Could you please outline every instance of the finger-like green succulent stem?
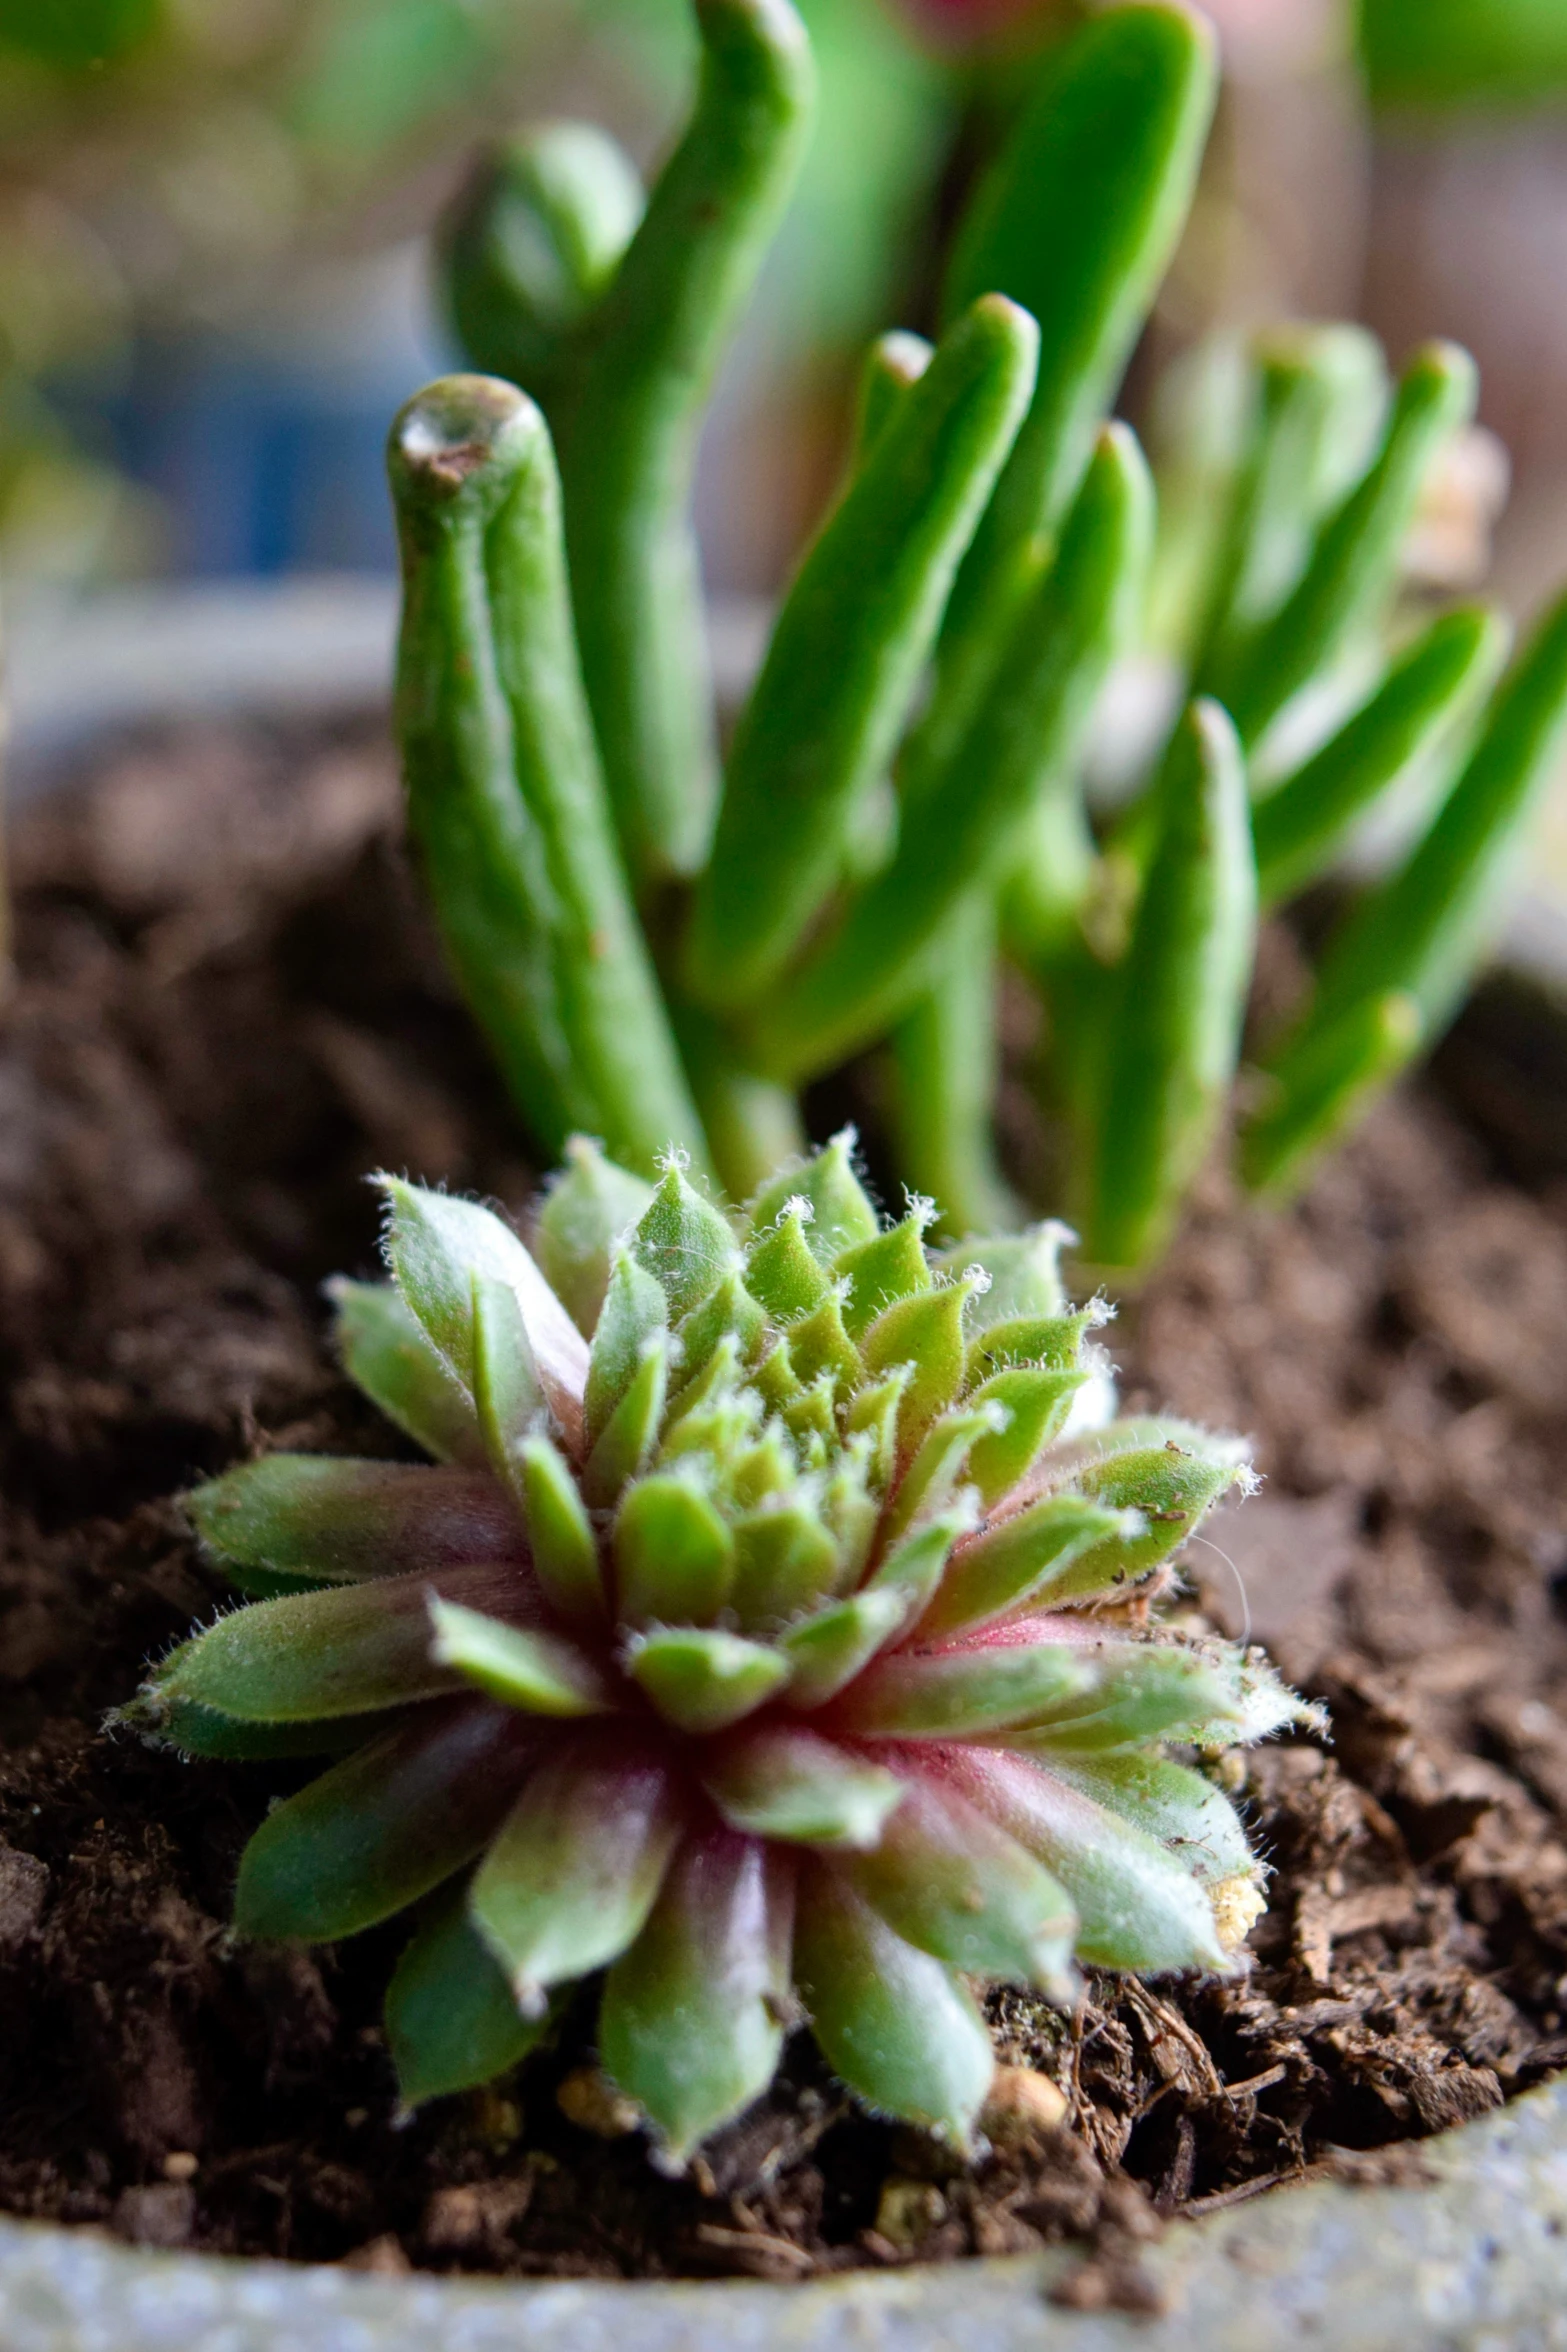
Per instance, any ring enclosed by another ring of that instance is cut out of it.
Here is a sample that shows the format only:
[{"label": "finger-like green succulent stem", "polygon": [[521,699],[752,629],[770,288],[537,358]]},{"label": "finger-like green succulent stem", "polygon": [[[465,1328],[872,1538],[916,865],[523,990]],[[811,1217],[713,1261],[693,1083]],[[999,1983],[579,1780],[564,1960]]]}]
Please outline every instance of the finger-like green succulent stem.
[{"label": "finger-like green succulent stem", "polygon": [[1325,524],[1301,581],[1272,620],[1254,634],[1232,670],[1207,682],[1219,690],[1248,749],[1315,674],[1328,669],[1354,635],[1375,619],[1393,584],[1405,537],[1432,460],[1443,443],[1472,416],[1477,394],[1476,369],[1468,354],[1451,344],[1434,343],[1417,352],[1401,380],[1380,450],[1369,471]]},{"label": "finger-like green succulent stem", "polygon": [[863,465],[911,388],[928,369],[935,347],[923,337],[900,329],[879,336],[870,347],[859,381],[854,434],[855,463]]},{"label": "finger-like green succulent stem", "polygon": [[[1337,325],[1298,325],[1263,332],[1253,348],[1253,401],[1192,665],[1205,691],[1229,675],[1249,636],[1274,613],[1298,584],[1326,508],[1342,499],[1369,456],[1367,425],[1376,430],[1386,399],[1386,372],[1380,346],[1364,329]],[[1343,468],[1345,453],[1362,460],[1346,479]]]},{"label": "finger-like green succulent stem", "polygon": [[574,346],[574,337],[609,286],[643,213],[644,195],[633,165],[618,144],[596,125],[557,120],[538,125],[500,143],[483,157],[441,225],[439,240],[443,284],[452,323],[473,367],[521,386],[549,410]]},{"label": "finger-like green succulent stem", "polygon": [[997,920],[990,895],[977,890],[953,918],[934,962],[930,984],[897,1024],[892,1036],[889,1120],[905,1181],[942,1203],[949,1233],[1003,1229],[1018,1221],[1018,1204],[997,1163],[991,1128],[999,1079]]},{"label": "finger-like green succulent stem", "polygon": [[570,394],[558,406],[572,586],[583,665],[611,799],[629,865],[638,883],[697,870],[707,845],[717,779],[697,550],[686,511],[702,409],[721,355],[755,277],[799,165],[812,110],[815,72],[805,31],[788,0],[695,0],[703,56],[695,108],[609,288],[586,321],[570,371]]},{"label": "finger-like green succulent stem", "polygon": [[704,1159],[704,1141],[621,869],[576,659],[560,532],[559,487],[544,419],[524,394],[491,378],[453,377],[429,388],[398,415],[389,449],[405,580],[396,708],[412,830],[453,966],[531,1126],[554,1151],[573,1129],[601,1134],[617,1157],[646,1172],[674,1141]]},{"label": "finger-like green succulent stem", "polygon": [[804,1154],[807,1140],[797,1092],[747,1066],[716,1019],[685,1004],[679,1010],[678,1033],[717,1177],[731,1200],[746,1201],[781,1165]]},{"label": "finger-like green succulent stem", "polygon": [[1346,841],[1355,823],[1413,763],[1429,755],[1492,685],[1505,659],[1512,632],[1504,618],[1489,607],[1458,608],[1434,620],[1397,662],[1377,691],[1319,751],[1257,803],[1252,817],[1260,895],[1269,905],[1303,887],[1327,869]]},{"label": "finger-like green succulent stem", "polygon": [[1567,733],[1567,603],[1564,597],[1540,621],[1502,687],[1474,754],[1404,867],[1360,901],[1325,950],[1303,1043],[1361,1000],[1399,990],[1414,1000],[1427,1038],[1441,1033],[1476,965],[1499,913],[1500,898],[1534,806],[1558,767]]},{"label": "finger-like green succulent stem", "polygon": [[1084,1147],[1082,1228],[1085,1254],[1095,1264],[1125,1268],[1142,1266],[1161,1247],[1222,1114],[1239,1049],[1256,920],[1256,880],[1244,762],[1231,723],[1217,704],[1198,703],[1189,714],[1160,789],[1157,839],[1130,946],[1110,984],[1117,993],[1091,1132]]},{"label": "finger-like green succulent stem", "polygon": [[949,315],[992,287],[1024,305],[1041,325],[1040,363],[1034,402],[957,585],[945,634],[940,677],[921,735],[921,753],[943,767],[970,725],[1010,631],[1014,600],[1026,592],[1048,555],[1186,220],[1217,92],[1216,47],[1207,23],[1179,6],[1138,4],[1107,11],[1061,48],[963,224],[945,289]]},{"label": "finger-like green succulent stem", "polygon": [[1334,1025],[1312,1026],[1268,1071],[1258,1074],[1259,1097],[1246,1116],[1240,1135],[1239,1162],[1245,1182],[1275,1203],[1290,1198],[1323,1151],[1358,1118],[1364,1106],[1412,1061],[1422,1042],[1422,1019],[1416,999],[1403,991],[1393,990],[1356,1001]]},{"label": "finger-like green succulent stem", "polygon": [[945,337],[928,369],[910,389],[803,561],[775,626],[764,666],[740,720],[730,757],[710,865],[699,886],[687,948],[687,975],[698,999],[727,1014],[759,997],[793,954],[840,866],[849,814],[888,768],[938,624],[954,572],[1023,413],[1033,382],[1038,336],[1031,319],[1002,296],[983,295]]},{"label": "finger-like green succulent stem", "polygon": [[915,762],[907,775],[897,851],[822,951],[769,1002],[746,1039],[761,1066],[787,1077],[825,1066],[876,1034],[913,1001],[946,929],[971,891],[994,884],[1032,799],[1077,752],[1106,672],[1140,606],[1152,529],[1152,487],[1134,438],[1125,427],[1106,427],[1063,535],[1058,559],[1013,619],[1010,641],[992,690],[956,758],[939,774]]}]

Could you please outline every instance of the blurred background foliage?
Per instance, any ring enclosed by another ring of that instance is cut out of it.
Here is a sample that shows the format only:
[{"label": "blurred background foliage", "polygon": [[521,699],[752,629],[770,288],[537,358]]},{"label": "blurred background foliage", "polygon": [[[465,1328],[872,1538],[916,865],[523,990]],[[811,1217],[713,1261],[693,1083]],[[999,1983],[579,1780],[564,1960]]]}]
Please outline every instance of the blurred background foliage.
[{"label": "blurred background foliage", "polygon": [[[109,576],[384,567],[390,556],[379,455],[386,416],[451,350],[428,296],[422,235],[479,139],[524,115],[591,114],[651,163],[677,117],[693,51],[684,0],[0,0],[0,564],[11,581],[69,583]],[[1201,200],[1138,379],[1207,329],[1279,315],[1364,315],[1399,349],[1439,327],[1473,343],[1486,370],[1488,417],[1510,445],[1530,494],[1502,550],[1526,602],[1567,511],[1567,0],[1210,0],[1226,47],[1227,93]],[[804,0],[823,66],[824,104],[803,186],[708,436],[700,511],[710,576],[720,589],[768,589],[835,478],[856,347],[888,320],[924,323],[945,223],[1048,43],[1093,0]]]},{"label": "blurred background foliage", "polygon": [[1377,101],[1421,101],[1450,104],[1481,100],[1530,104],[1547,91],[1567,89],[1567,10],[1560,0],[1362,0],[1361,42],[1370,91]]}]

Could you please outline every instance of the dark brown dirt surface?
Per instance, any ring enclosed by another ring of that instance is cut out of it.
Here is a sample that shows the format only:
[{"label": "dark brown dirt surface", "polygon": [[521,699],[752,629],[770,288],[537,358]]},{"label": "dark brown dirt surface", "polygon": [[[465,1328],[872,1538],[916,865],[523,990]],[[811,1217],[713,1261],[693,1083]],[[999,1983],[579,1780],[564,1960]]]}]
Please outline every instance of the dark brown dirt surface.
[{"label": "dark brown dirt surface", "polygon": [[220,1599],[169,1495],[248,1450],[278,1445],[390,1451],[390,1437],[343,1386],[324,1347],[319,1280],[373,1264],[374,1209],[361,1177],[387,1163],[523,1205],[533,1174],[429,943],[400,858],[389,760],[371,737],[304,744],[216,731],[126,750],[16,830],[22,972],[0,1046],[0,2206],[160,2243],[361,2263],[604,2275],[739,2271],[768,2276],[1094,2237],[1071,2300],[1139,2306],[1138,2244],[1170,2214],[1205,2209],[1322,2165],[1373,2175],[1418,2164],[1420,2136],[1493,2106],[1567,2059],[1567,1195],[1519,1189],[1433,1095],[1388,1106],[1291,1216],[1270,1222],[1209,1198],[1158,1285],[1116,1334],[1130,1397],[1252,1432],[1268,1485],[1189,1554],[1198,1605],[1234,1633],[1249,1627],[1333,1713],[1333,1744],[1283,1743],[1253,1761],[1247,1795],[1276,1876],[1249,1977],[1227,1986],[1101,1984],[1074,2020],[1012,1995],[994,2005],[1004,2059],[986,2164],[959,2172],[925,2141],[855,2116],[798,2040],[781,2084],[683,2182],[662,2179],[595,2074],[580,2019],[515,2082],[398,2125],[377,2010],[398,1930],[317,1955],[234,1947],[223,1928],[238,1847],[286,1779],[275,1770],[182,1764],[99,1728],[154,1654]]}]

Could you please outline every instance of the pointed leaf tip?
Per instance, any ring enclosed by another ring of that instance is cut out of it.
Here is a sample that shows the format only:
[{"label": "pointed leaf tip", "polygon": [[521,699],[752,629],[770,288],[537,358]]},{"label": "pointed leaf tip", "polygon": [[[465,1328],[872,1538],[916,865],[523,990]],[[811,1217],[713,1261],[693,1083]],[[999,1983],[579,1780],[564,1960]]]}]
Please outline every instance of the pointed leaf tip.
[{"label": "pointed leaf tip", "polygon": [[480,1205],[384,1175],[375,1178],[388,1203],[386,1254],[401,1295],[461,1388],[472,1397],[476,1375],[472,1285],[476,1275],[509,1288],[514,1295],[547,1399],[571,1450],[579,1449],[582,1436],[582,1400],[588,1372],[588,1347],[523,1244],[499,1217]]},{"label": "pointed leaf tip", "polygon": [[522,1630],[468,1608],[432,1597],[429,1606],[433,1656],[490,1696],[527,1713],[556,1718],[572,1718],[609,1712],[614,1704],[608,1683],[587,1655],[576,1644],[548,1632]]},{"label": "pointed leaf tip", "polygon": [[678,1160],[672,1157],[654,1195],[632,1232],[629,1247],[638,1264],[658,1283],[666,1300],[668,1320],[676,1321],[699,1303],[739,1262],[739,1248],[726,1218],[690,1184]]},{"label": "pointed leaf tip", "polygon": [[607,1289],[614,1250],[645,1213],[654,1197],[652,1185],[609,1160],[595,1140],[573,1135],[565,1146],[565,1166],[548,1187],[537,1221],[537,1254],[542,1271],[583,1335],[591,1339]]}]

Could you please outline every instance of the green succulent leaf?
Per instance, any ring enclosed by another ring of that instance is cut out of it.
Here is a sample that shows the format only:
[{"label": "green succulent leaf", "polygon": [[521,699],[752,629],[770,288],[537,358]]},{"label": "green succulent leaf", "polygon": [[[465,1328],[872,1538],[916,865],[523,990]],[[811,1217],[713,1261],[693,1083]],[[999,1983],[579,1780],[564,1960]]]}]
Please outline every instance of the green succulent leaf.
[{"label": "green succulent leaf", "polygon": [[1014,1647],[997,1646],[935,1653],[904,1652],[881,1659],[866,1670],[834,1709],[834,1723],[856,1737],[913,1740],[971,1738],[1027,1726],[1044,1714],[1053,1717],[1078,1696],[1094,1688],[1095,1676],[1077,1648],[1068,1643],[1035,1642]]},{"label": "green succulent leaf", "polygon": [[606,1678],[579,1647],[558,1634],[521,1629],[452,1602],[432,1599],[429,1605],[433,1657],[492,1698],[528,1713],[566,1720],[609,1712],[614,1702]]},{"label": "green succulent leaf", "polygon": [[188,1494],[185,1505],[206,1547],[238,1583],[252,1570],[300,1588],[355,1583],[450,1565],[522,1559],[521,1534],[500,1490],[487,1477],[457,1469],[279,1453],[240,1467]]},{"label": "green succulent leaf", "polygon": [[1071,1372],[1079,1364],[1084,1334],[1097,1327],[1104,1317],[1092,1307],[1069,1314],[1041,1313],[989,1319],[968,1347],[967,1366],[969,1380],[979,1382],[1002,1370],[1024,1366]]},{"label": "green succulent leaf", "polygon": [[722,1630],[685,1627],[664,1627],[635,1638],[627,1650],[626,1671],[665,1720],[688,1734],[711,1735],[743,1719],[772,1698],[789,1678],[789,1661],[779,1649]]},{"label": "green succulent leaf", "polygon": [[657,1282],[667,1303],[667,1317],[673,1322],[703,1300],[724,1276],[738,1268],[739,1250],[727,1219],[688,1182],[678,1162],[670,1163],[651,1201],[631,1234],[628,1246],[637,1263]]},{"label": "green succulent leaf", "polygon": [[493,1835],[538,1749],[538,1730],[521,1717],[481,1699],[466,1698],[414,1713],[273,1809],[243,1850],[235,1899],[235,1928],[243,1936],[266,1940],[328,1941],[358,1933],[405,1908],[466,1865]]},{"label": "green succulent leaf", "polygon": [[1052,1755],[1047,1769],[1055,1779],[1113,1813],[1162,1846],[1201,1882],[1209,1886],[1252,1875],[1257,1867],[1243,1825],[1233,1804],[1211,1780],[1188,1767],[1153,1754],[1089,1756]]},{"label": "green succulent leaf", "polygon": [[535,1769],[487,1850],[474,1878],[469,1905],[474,1924],[502,1969],[524,2016],[542,2015],[547,1989],[616,1960],[646,1923],[681,1832],[682,1816],[667,1769],[649,1751],[599,1734],[585,1741],[557,1749]]},{"label": "green succulent leaf", "polygon": [[1184,1861],[1153,1839],[1029,1760],[964,1748],[946,1759],[951,1784],[1050,1871],[1065,1889],[1077,1913],[1076,1949],[1081,1958],[1095,1966],[1158,1972],[1187,1969],[1226,1970],[1229,1960],[1218,1937],[1211,1900]]},{"label": "green succulent leaf", "polygon": [[1232,1444],[1177,1424],[1145,1425],[1152,1443],[1137,1443],[1141,1425],[1120,1423],[1103,1433],[1101,1459],[1084,1463],[1074,1482],[1081,1492],[1115,1510],[1139,1512],[1145,1524],[1141,1534],[1108,1536],[1102,1545],[1085,1553],[1074,1565],[1058,1597],[1083,1597],[1140,1580],[1176,1552],[1224,1494],[1256,1484],[1249,1467]]},{"label": "green succulent leaf", "polygon": [[673,2159],[684,2160],[704,2137],[766,2088],[776,2068],[788,2006],[794,1872],[789,1859],[755,1840],[721,1830],[688,1839],[669,1870],[656,1904],[636,1941],[609,1970],[599,2016],[599,2046],[607,2072],[650,2115]]},{"label": "green succulent leaf", "polygon": [[863,1369],[860,1355],[847,1334],[839,1298],[834,1294],[823,1299],[820,1304],[791,1326],[788,1336],[791,1364],[800,1381],[811,1384],[824,1373],[831,1375],[835,1395],[846,1394],[859,1384]]},{"label": "green succulent leaf", "polygon": [[387,1728],[388,1716],[381,1713],[282,1723],[262,1722],[232,1716],[196,1701],[165,1695],[154,1690],[139,1697],[110,1717],[154,1745],[171,1747],[183,1753],[227,1761],[268,1761],[285,1758],[347,1754]]},{"label": "green succulent leaf", "polygon": [[843,1249],[834,1261],[833,1271],[849,1285],[843,1308],[845,1326],[854,1342],[861,1343],[874,1320],[895,1303],[931,1290],[933,1278],[923,1240],[933,1213],[928,1203],[919,1202],[896,1225]]},{"label": "green succulent leaf", "polygon": [[1092,1375],[1088,1367],[1063,1370],[1042,1366],[1017,1366],[999,1372],[973,1392],[970,1410],[984,1410],[997,1417],[991,1432],[978,1437],[968,1456],[967,1475],[983,1507],[990,1507],[1023,1481],[1048,1443],[1063,1430],[1075,1399]]},{"label": "green succulent leaf", "polygon": [[974,1528],[977,1513],[971,1496],[961,1495],[953,1505],[890,1545],[865,1588],[866,1596],[888,1594],[897,1596],[903,1608],[905,1626],[917,1621],[940,1584],[955,1545]]},{"label": "green succulent leaf", "polygon": [[949,1783],[916,1775],[872,1850],[835,1855],[833,1867],[896,1933],[930,1955],[970,1974],[1037,1986],[1055,1998],[1070,1998],[1076,1915],[1060,1883],[1012,1838],[977,1809]]},{"label": "green succulent leaf", "polygon": [[723,1609],[735,1579],[736,1543],[730,1528],[708,1497],[685,1477],[672,1473],[651,1475],[631,1486],[622,1498],[613,1533],[620,1619],[631,1626],[671,1620],[695,1624],[710,1623]]},{"label": "green succulent leaf", "polygon": [[519,1509],[525,1507],[522,1449],[526,1439],[547,1421],[546,1399],[514,1292],[507,1286],[475,1273],[472,1286],[473,1384],[474,1406],[490,1467]]},{"label": "green succulent leaf", "polygon": [[765,1310],[751,1294],[739,1274],[730,1273],[683,1318],[677,1328],[678,1359],[671,1372],[671,1394],[674,1401],[683,1398],[687,1388],[707,1374],[724,1343],[731,1342],[734,1362],[754,1365],[769,1327]]},{"label": "green succulent leaf", "polygon": [[393,1284],[354,1282],[339,1276],[326,1286],[335,1313],[334,1338],[346,1373],[374,1405],[437,1460],[481,1467],[487,1458],[472,1402],[454,1379]]},{"label": "green succulent leaf", "polygon": [[912,1614],[909,1597],[895,1586],[861,1592],[801,1620],[781,1636],[776,1647],[790,1667],[790,1680],[784,1697],[793,1709],[809,1710],[826,1704],[854,1681],[866,1664],[894,1638]]},{"label": "green succulent leaf", "polygon": [[745,1282],[748,1292],[777,1322],[788,1324],[808,1314],[830,1296],[830,1283],[807,1239],[812,1210],[806,1195],[789,1196],[771,1223],[754,1230],[745,1255]]},{"label": "green succulent leaf", "polygon": [[808,1200],[812,1213],[806,1228],[806,1240],[823,1265],[831,1270],[844,1252],[874,1239],[880,1227],[876,1209],[853,1167],[858,1140],[854,1128],[844,1128],[810,1159],[790,1162],[776,1172],[747,1205],[747,1232],[758,1236],[776,1222],[791,1198]]},{"label": "green succulent leaf", "polygon": [[988,1286],[974,1288],[966,1305],[965,1330],[975,1340],[1002,1323],[1067,1318],[1067,1302],[1060,1272],[1060,1252],[1077,1240],[1071,1228],[1053,1219],[1033,1225],[1021,1234],[968,1240],[935,1256],[936,1272],[953,1278],[975,1265],[989,1278]]},{"label": "green succulent leaf", "polygon": [[614,1253],[651,1203],[652,1187],[641,1177],[615,1165],[593,1139],[574,1135],[566,1141],[564,1170],[550,1183],[537,1221],[536,1240],[538,1262],[548,1282],[585,1338],[591,1340],[607,1292]]},{"label": "green succulent leaf", "polygon": [[630,1481],[646,1470],[656,1446],[667,1396],[668,1340],[663,1331],[656,1331],[647,1339],[634,1373],[591,1450],[583,1472],[583,1494],[592,1508],[609,1508]]},{"label": "green succulent leaf", "polygon": [[[1246,1735],[1248,1695],[1231,1660],[1219,1651],[1208,1653],[1167,1641],[1137,1644],[1108,1642],[1083,1657],[1087,1672],[1075,1691],[1052,1705],[1041,1706],[1028,1725],[1018,1728],[1015,1744],[1038,1750],[1060,1748],[1083,1753],[1129,1748],[1162,1739],[1206,1745],[1227,1745]],[[1273,1730],[1290,1717],[1286,1713],[1265,1726]],[[1258,1715],[1265,1717],[1268,1710],[1259,1693]]]},{"label": "green succulent leaf", "polygon": [[468,1917],[468,1888],[464,1882],[433,1900],[400,1958],[389,1985],[385,2005],[385,2029],[403,2106],[411,2111],[434,2098],[481,2086],[513,2069],[538,2046],[551,2029],[551,2017],[523,2018],[501,1971]]},{"label": "green succulent leaf", "polygon": [[244,1607],[179,1647],[157,1672],[147,1692],[149,1706],[186,1700],[244,1720],[284,1723],[354,1715],[436,1696],[455,1688],[459,1677],[431,1653],[426,1605],[432,1593],[499,1617],[536,1614],[537,1598],[518,1569],[494,1565],[391,1578],[376,1583],[290,1596]]},{"label": "green succulent leaf", "polygon": [[898,1463],[898,1434],[903,1400],[913,1378],[913,1364],[898,1363],[880,1379],[867,1383],[850,1401],[845,1418],[846,1434],[864,1445],[868,1475],[875,1486],[885,1491],[893,1487]]},{"label": "green succulent leaf", "polygon": [[579,1488],[565,1460],[545,1436],[533,1435],[520,1448],[522,1508],[535,1574],[548,1603],[572,1626],[601,1626],[607,1615],[607,1601],[596,1536]]},{"label": "green succulent leaf", "polygon": [[887,1519],[887,1541],[894,1542],[912,1527],[951,1506],[957,1485],[980,1442],[1005,1436],[1012,1417],[1000,1400],[992,1398],[953,1408],[933,1422],[900,1483]]},{"label": "green succulent leaf", "polygon": [[814,1498],[798,1492],[773,1496],[735,1519],[733,1528],[736,1554],[735,1607],[737,1619],[746,1630],[771,1632],[814,1607],[835,1590],[840,1580],[840,1549]]},{"label": "green succulent leaf", "polygon": [[938,1288],[898,1300],[884,1309],[863,1337],[862,1354],[868,1373],[886,1373],[903,1363],[913,1367],[898,1408],[897,1445],[900,1459],[910,1460],[932,1424],[961,1393],[965,1374],[963,1312],[972,1284],[961,1277]]},{"label": "green succulent leaf", "polygon": [[965,2151],[994,2075],[996,2059],[983,2018],[957,1972],[901,1938],[830,1864],[820,1861],[802,1871],[794,1949],[794,1973],[820,2044],[834,2071],[873,2110],[924,2126]]},{"label": "green succulent leaf", "polygon": [[587,1345],[526,1249],[501,1219],[480,1205],[386,1176],[376,1179],[389,1205],[385,1248],[400,1293],[456,1381],[471,1398],[475,1385],[474,1278],[492,1281],[512,1291],[547,1400],[571,1446],[578,1440],[587,1367]]},{"label": "green succulent leaf", "polygon": [[[1139,1512],[1115,1509],[1075,1493],[1048,1496],[1004,1519],[960,1545],[919,1623],[916,1634],[923,1643],[977,1630],[1030,1605],[1054,1606],[1083,1555],[1114,1544],[1123,1553],[1141,1535],[1144,1523]],[[1123,1573],[1112,1568],[1104,1587],[1112,1590]],[[1073,1599],[1089,1597],[1075,1579],[1069,1588]]]},{"label": "green succulent leaf", "polygon": [[636,1377],[649,1342],[668,1327],[667,1301],[660,1283],[638,1263],[629,1250],[620,1249],[613,1259],[606,1293],[589,1354],[584,1397],[584,1430],[590,1445],[595,1444]]},{"label": "green succulent leaf", "polygon": [[896,1773],[851,1749],[799,1726],[773,1724],[737,1733],[704,1768],[703,1785],[730,1826],[751,1835],[830,1849],[866,1850],[877,1845],[888,1817],[902,1800],[905,1784]]}]

